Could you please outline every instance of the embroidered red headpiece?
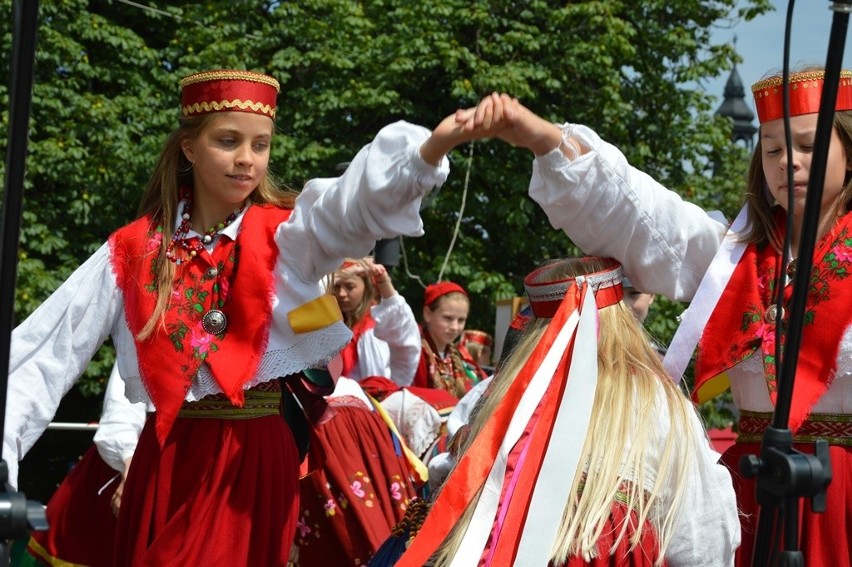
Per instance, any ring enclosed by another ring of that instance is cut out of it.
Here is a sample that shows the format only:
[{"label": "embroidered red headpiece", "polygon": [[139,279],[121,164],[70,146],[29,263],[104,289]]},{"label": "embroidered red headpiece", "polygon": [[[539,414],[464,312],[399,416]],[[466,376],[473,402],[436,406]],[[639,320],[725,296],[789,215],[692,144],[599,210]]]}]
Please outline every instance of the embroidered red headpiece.
[{"label": "embroidered red headpiece", "polygon": [[427,286],[424,295],[424,305],[428,306],[433,304],[438,298],[453,292],[457,292],[467,296],[467,292],[458,284],[448,281],[443,281]]},{"label": "embroidered red headpiece", "polygon": [[540,318],[552,318],[556,312],[574,281],[583,278],[594,292],[598,309],[615,304],[623,298],[623,289],[622,285],[623,271],[621,265],[615,259],[587,257],[572,260],[578,262],[602,261],[606,267],[602,270],[582,276],[564,278],[557,280],[548,279],[546,274],[552,270],[552,265],[545,265],[528,274],[524,280],[525,289],[530,301],[530,305],[534,314]]},{"label": "embroidered red headpiece", "polygon": [[[793,73],[789,74],[789,97],[790,115],[794,116],[815,113],[819,111],[824,81],[824,71],[815,70]],[[758,117],[761,124],[783,117],[784,113],[782,95],[782,87],[783,79],[780,74],[757,82],[752,87]],[[835,108],[836,111],[852,110],[852,71],[841,71]]]},{"label": "embroidered red headpiece", "polygon": [[213,112],[234,111],[253,113],[275,118],[276,101],[280,86],[277,80],[269,76],[254,72],[238,70],[211,70],[188,75],[179,82],[182,90],[181,101],[181,116],[194,116]]},{"label": "embroidered red headpiece", "polygon": [[493,338],[486,332],[478,330],[465,330],[463,333],[465,343],[477,343],[489,347],[493,347]]}]

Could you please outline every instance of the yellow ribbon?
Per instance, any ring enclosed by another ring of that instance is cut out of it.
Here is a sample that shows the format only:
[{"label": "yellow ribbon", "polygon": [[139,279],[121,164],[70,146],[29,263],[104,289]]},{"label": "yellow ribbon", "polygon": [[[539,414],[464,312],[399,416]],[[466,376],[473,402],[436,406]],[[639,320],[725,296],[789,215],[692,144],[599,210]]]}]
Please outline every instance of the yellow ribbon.
[{"label": "yellow ribbon", "polygon": [[287,316],[291,327],[296,334],[300,334],[315,331],[329,326],[338,321],[342,321],[343,317],[337,302],[333,296],[329,295],[322,295],[288,312]]}]

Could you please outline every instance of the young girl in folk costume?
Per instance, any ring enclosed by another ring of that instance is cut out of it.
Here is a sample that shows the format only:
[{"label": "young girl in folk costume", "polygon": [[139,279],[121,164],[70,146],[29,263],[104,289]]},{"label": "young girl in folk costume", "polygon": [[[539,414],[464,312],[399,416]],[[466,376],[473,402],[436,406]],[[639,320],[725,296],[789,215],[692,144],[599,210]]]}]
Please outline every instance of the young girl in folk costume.
[{"label": "young girl in folk costume", "polygon": [[292,433],[280,416],[281,394],[278,379],[327,362],[352,338],[332,297],[322,292],[321,278],[339,267],[345,258],[365,256],[378,238],[423,232],[418,212],[422,196],[444,181],[448,172],[447,151],[473,137],[448,117],[433,131],[400,121],[381,130],[372,143],[362,149],[342,177],[312,180],[299,195],[278,190],[267,172],[279,84],[273,78],[253,72],[216,69],[182,79],[180,127],[168,138],[141,202],[139,219],[119,230],[13,333],[3,457],[10,466],[10,482],[17,485],[17,463],[41,435],[65,392],[73,385],[103,341],[110,335],[118,353],[119,367],[129,401],[151,403],[155,409],[142,431],[127,478],[118,520],[115,565],[281,565],[287,561],[297,521],[299,457]]},{"label": "young girl in folk costume", "polygon": [[460,285],[453,282],[446,281],[428,285],[424,294],[423,323],[421,328],[422,340],[422,350],[419,364],[414,380],[414,386],[443,389],[447,391],[457,398],[461,398],[471,387],[486,376],[466,351],[460,351],[456,344],[463,330],[468,315],[470,304],[467,293]]},{"label": "young girl in folk costume", "polygon": [[637,320],[622,300],[621,266],[611,259],[585,258],[553,262],[534,271],[524,280],[534,317],[473,411],[468,431],[461,437],[456,464],[434,502],[425,521],[397,566],[442,565],[654,565],[719,566],[732,564],[740,533],[730,475],[709,445],[694,406],[671,381]]},{"label": "young girl in folk costume", "polygon": [[349,259],[333,275],[329,292],[333,294],[343,314],[345,323],[353,332],[353,340],[341,351],[342,367],[341,375],[357,381],[373,376],[382,376],[390,379],[400,386],[407,386],[412,383],[419,359],[420,349],[420,335],[413,312],[403,297],[397,293],[385,267],[368,257],[358,260]]},{"label": "young girl in folk costume", "polygon": [[331,278],[327,292],[335,297],[348,327],[353,330],[353,338],[341,352],[342,370],[333,393],[326,398],[334,416],[315,426],[310,452],[312,457],[323,466],[300,480],[300,513],[295,542],[300,567],[335,565],[364,565],[390,533],[392,528],[403,517],[410,502],[425,479],[416,478],[399,439],[389,429],[376,407],[376,402],[364,393],[359,383],[364,378],[383,376],[402,387],[411,383],[418,360],[420,348],[419,331],[413,313],[407,303],[395,290],[385,268],[368,257],[359,260],[347,259]]},{"label": "young girl in folk costume", "polygon": [[472,359],[484,372],[486,368],[492,368],[492,359],[493,337],[485,331],[469,329],[463,332],[459,347],[466,349]]},{"label": "young girl in folk costume", "polygon": [[[788,309],[779,316],[774,307],[779,293],[789,303],[792,277],[785,272],[783,285],[777,285],[787,218],[792,222],[791,258],[797,258],[824,74],[819,68],[789,74],[789,97],[792,164],[788,159],[783,114],[781,75],[759,81],[752,87],[760,123],[759,138],[751,163],[743,211],[729,229],[627,163],[622,153],[585,126],[566,124],[559,126],[538,117],[507,95],[492,95],[483,100],[468,126],[473,127],[487,116],[497,116],[499,137],[536,153],[529,194],[544,207],[553,225],[562,229],[586,252],[618,257],[641,290],[691,302],[667,352],[665,365],[679,379],[698,342],[694,399],[702,402],[730,387],[740,416],[738,441],[723,458],[735,472],[741,455],[758,454],[763,432],[771,423],[777,392],[775,360],[776,325],[789,319]],[[852,111],[852,72],[842,71],[836,102],[805,318],[789,418],[796,449],[812,454],[814,438],[828,439],[833,479],[827,489],[827,512],[814,514],[809,501],[803,500],[798,544],[808,566],[852,565],[852,419],[848,402],[852,397],[852,293],[847,275],[852,267]],[[754,492],[755,481],[734,473],[745,541],[738,553],[738,564],[750,565],[758,513]],[[788,171],[794,176],[793,203],[788,200]]]}]

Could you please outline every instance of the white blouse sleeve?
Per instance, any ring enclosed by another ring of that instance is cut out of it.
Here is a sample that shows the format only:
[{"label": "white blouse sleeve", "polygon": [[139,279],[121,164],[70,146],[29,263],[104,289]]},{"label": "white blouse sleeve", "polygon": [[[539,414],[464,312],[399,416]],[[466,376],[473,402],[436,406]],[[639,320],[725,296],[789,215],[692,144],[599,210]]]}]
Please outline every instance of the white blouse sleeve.
[{"label": "white blouse sleeve", "polygon": [[684,201],[675,193],[665,188],[648,175],[630,166],[623,154],[614,146],[603,141],[589,127],[573,126],[572,135],[591,151],[570,162],[558,148],[535,159],[529,190],[530,196],[542,206],[554,227],[563,230],[584,253],[615,258],[623,264],[625,272],[640,290],[651,293],[659,293],[676,300],[690,300],[721,242],[727,227],[695,205]]},{"label": "white blouse sleeve", "polygon": [[119,365],[115,364],[106,387],[103,408],[98,427],[94,437],[94,442],[101,457],[112,468],[119,472],[124,472],[125,463],[133,454],[146,418],[146,403],[130,403],[125,394],[125,385],[119,373]]},{"label": "white blouse sleeve", "polygon": [[[372,307],[371,314],[375,322],[374,333],[376,338],[385,342],[389,348],[389,353],[390,378],[401,387],[408,386],[412,383],[418,366],[421,353],[421,335],[414,314],[405,299],[399,293],[387,298],[383,298],[379,304]],[[361,354],[359,344],[359,359]]]},{"label": "white blouse sleeve", "polygon": [[316,282],[338,268],[345,257],[363,257],[372,250],[377,240],[399,236],[422,236],[423,228],[419,213],[422,198],[431,190],[443,184],[449,172],[449,160],[445,157],[439,166],[430,165],[420,157],[419,148],[431,133],[428,129],[401,121],[382,128],[371,143],[360,150],[341,177],[314,179],[308,182],[297,199],[291,219],[279,229],[278,242],[283,254],[303,281]]},{"label": "white blouse sleeve", "polygon": [[3,457],[9,468],[9,481],[13,488],[17,486],[18,463],[39,438],[53,418],[61,400],[83,372],[116,323],[123,324],[123,303],[110,263],[109,246],[105,244],[82,265],[12,333],[8,387],[3,446]]},{"label": "white blouse sleeve", "polygon": [[[693,435],[697,451],[693,458],[694,464],[684,487],[680,510],[675,519],[674,530],[666,554],[667,563],[673,567],[681,566],[698,567],[721,567],[734,565],[734,555],[741,542],[741,532],[735,495],[730,472],[727,467],[719,462],[720,455],[711,448],[703,425],[694,409],[689,408],[691,419],[690,431],[683,433]],[[684,398],[684,403],[692,404]]]}]

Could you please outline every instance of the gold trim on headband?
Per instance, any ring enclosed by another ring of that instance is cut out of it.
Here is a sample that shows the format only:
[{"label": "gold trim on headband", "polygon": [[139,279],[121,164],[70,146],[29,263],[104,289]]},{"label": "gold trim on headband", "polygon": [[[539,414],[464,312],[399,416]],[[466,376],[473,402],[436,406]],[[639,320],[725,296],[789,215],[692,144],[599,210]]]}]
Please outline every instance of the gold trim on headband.
[{"label": "gold trim on headband", "polygon": [[182,107],[182,114],[187,115],[202,112],[208,112],[219,111],[236,108],[243,110],[251,110],[255,112],[259,112],[274,117],[275,113],[275,107],[260,102],[236,100],[227,100],[196,103]]},{"label": "gold trim on headband", "polygon": [[[799,83],[814,81],[823,81],[825,77],[824,71],[821,70],[817,71],[812,71],[791,73],[789,79],[789,83],[792,89],[797,88]],[[783,84],[783,77],[779,75],[768,78],[755,83],[752,87],[752,91],[755,93],[768,88],[779,87]],[[852,71],[846,70],[842,70],[840,73],[840,79],[852,79]]]},{"label": "gold trim on headband", "polygon": [[188,85],[215,80],[243,80],[261,83],[274,87],[280,93],[280,85],[278,81],[272,77],[259,73],[235,70],[217,70],[196,73],[188,76],[180,80],[179,85],[182,88]]}]

